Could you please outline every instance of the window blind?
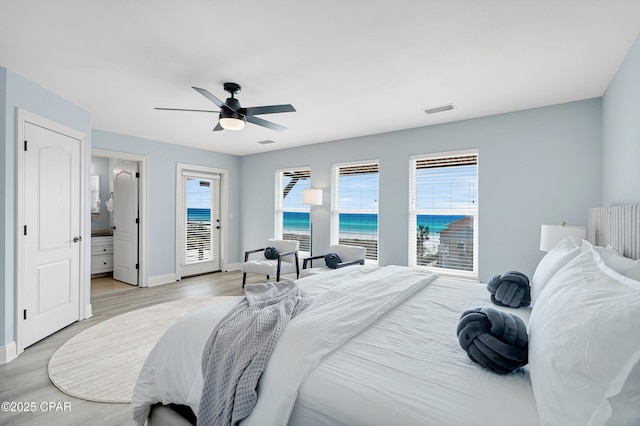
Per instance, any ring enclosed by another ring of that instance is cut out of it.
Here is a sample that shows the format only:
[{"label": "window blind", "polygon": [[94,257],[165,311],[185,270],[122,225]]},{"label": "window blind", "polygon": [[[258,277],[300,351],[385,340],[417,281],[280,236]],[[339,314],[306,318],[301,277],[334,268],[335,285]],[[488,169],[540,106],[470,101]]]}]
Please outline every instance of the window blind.
[{"label": "window blind", "polygon": [[472,278],[477,278],[478,236],[478,158],[477,149],[459,152],[411,157],[409,245],[409,266],[423,266],[440,270],[440,272]]},{"label": "window blind", "polygon": [[374,262],[378,260],[378,214],[379,168],[378,161],[343,164],[337,164],[333,166],[332,181],[332,193],[331,242],[340,244],[366,247],[366,259]]}]

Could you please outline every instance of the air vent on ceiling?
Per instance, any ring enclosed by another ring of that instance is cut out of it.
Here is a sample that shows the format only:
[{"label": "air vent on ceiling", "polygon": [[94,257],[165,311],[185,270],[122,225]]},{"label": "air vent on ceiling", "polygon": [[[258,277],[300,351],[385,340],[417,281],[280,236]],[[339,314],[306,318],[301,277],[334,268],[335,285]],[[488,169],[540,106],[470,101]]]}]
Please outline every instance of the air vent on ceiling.
[{"label": "air vent on ceiling", "polygon": [[424,109],[425,114],[433,114],[451,110],[455,109],[454,103],[432,108]]},{"label": "air vent on ceiling", "polygon": [[272,140],[266,140],[258,142],[260,144],[266,145],[267,144],[271,144],[276,143]]}]

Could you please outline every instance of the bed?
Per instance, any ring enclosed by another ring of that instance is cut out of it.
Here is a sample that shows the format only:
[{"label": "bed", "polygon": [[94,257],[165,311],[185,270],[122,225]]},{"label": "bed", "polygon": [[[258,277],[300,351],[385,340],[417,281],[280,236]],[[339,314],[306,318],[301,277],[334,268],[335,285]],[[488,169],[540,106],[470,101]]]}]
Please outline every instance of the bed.
[{"label": "bed", "polygon": [[[640,422],[640,309],[639,206],[589,210],[589,242],[563,241],[543,258],[530,283],[543,289],[531,307],[515,308],[493,305],[486,285],[434,275],[421,269],[396,266],[345,268],[297,280],[298,286],[314,299],[310,307],[292,320],[280,337],[258,386],[258,400],[250,416],[242,421],[241,425],[385,425],[389,424],[462,425],[618,424]],[[203,383],[201,368],[202,351],[213,328],[242,298],[238,297],[202,310],[183,319],[167,331],[150,354],[139,376],[132,404],[140,425],[148,418],[149,424],[190,424],[167,406],[180,407],[190,413],[198,413]],[[529,364],[507,375],[496,374],[471,361],[458,342],[456,329],[462,311],[488,306],[516,316],[529,326]]]}]

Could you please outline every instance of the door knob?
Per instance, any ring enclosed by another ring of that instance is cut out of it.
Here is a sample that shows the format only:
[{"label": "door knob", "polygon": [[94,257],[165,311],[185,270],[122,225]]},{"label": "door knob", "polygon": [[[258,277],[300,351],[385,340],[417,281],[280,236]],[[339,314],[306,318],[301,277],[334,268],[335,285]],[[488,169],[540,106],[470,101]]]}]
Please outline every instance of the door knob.
[{"label": "door knob", "polygon": [[77,236],[73,238],[73,242],[75,242],[78,243],[76,242],[82,241],[82,237],[81,236]]}]

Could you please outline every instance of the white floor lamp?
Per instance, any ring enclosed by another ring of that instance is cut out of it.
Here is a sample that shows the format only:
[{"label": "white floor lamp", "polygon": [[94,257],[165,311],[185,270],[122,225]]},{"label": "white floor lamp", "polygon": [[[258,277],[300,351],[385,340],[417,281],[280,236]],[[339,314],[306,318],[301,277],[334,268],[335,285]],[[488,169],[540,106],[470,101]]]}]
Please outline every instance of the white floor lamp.
[{"label": "white floor lamp", "polygon": [[[317,206],[322,205],[322,189],[311,188],[302,190],[302,204],[312,206]],[[311,219],[311,215],[312,213],[310,208],[310,243],[309,241],[310,256],[313,256],[312,235],[313,237],[313,223]]]}]

